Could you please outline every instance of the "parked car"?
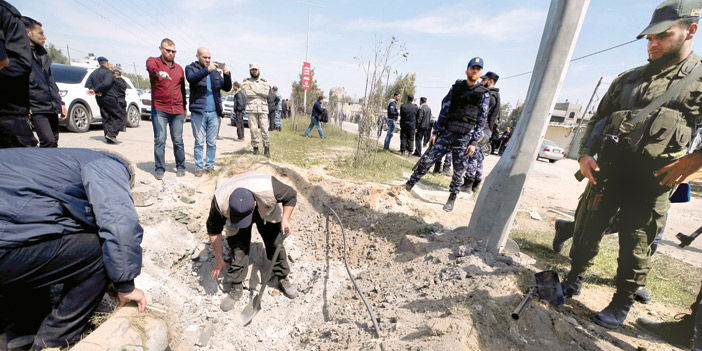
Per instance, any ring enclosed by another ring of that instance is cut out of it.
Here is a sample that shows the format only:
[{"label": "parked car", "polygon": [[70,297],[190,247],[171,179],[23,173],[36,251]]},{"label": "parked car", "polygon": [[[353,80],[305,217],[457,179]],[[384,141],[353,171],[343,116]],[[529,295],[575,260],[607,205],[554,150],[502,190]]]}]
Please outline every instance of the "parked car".
[{"label": "parked car", "polygon": [[[400,133],[401,130],[399,118],[394,120],[395,122],[395,126],[393,132],[394,133]],[[387,123],[383,123],[382,127],[383,131],[387,131],[388,128]]]},{"label": "parked car", "polygon": [[149,92],[145,92],[140,95],[140,99],[142,104],[141,112],[141,116],[142,118],[146,117],[146,119],[150,119],[151,113],[151,93]]},{"label": "parked car", "polygon": [[224,117],[228,117],[232,115],[233,113],[234,97],[233,93],[232,95],[229,95],[222,97],[222,105],[223,109]]},{"label": "parked car", "polygon": [[564,158],[564,149],[559,146],[554,142],[546,139],[544,139],[542,143],[541,147],[537,156],[537,161],[539,157],[540,158],[544,158],[549,160],[549,162],[554,163]]},{"label": "parked car", "polygon": [[[68,118],[59,121],[60,125],[66,126],[69,131],[76,132],[87,132],[91,124],[101,124],[102,120],[99,107],[94,96],[88,95],[85,86],[85,82],[95,68],[90,68],[58,64],[52,64],[51,68],[62,98],[67,108]],[[126,77],[122,77],[127,83],[127,89],[125,93],[125,97],[127,104],[127,118],[126,125],[129,127],[138,127],[140,120],[141,102],[138,93],[131,81]]]}]

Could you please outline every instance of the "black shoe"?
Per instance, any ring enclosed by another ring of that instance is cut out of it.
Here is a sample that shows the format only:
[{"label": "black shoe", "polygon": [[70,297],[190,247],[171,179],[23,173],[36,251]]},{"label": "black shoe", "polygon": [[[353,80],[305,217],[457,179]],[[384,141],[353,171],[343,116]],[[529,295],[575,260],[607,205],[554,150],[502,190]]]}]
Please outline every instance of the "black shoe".
[{"label": "black shoe", "polygon": [[412,183],[409,181],[407,181],[403,186],[403,188],[409,192],[410,192],[414,185],[414,183]]},{"label": "black shoe", "polygon": [[561,284],[564,297],[569,298],[575,297],[579,296],[582,290],[582,279],[579,275],[575,279],[571,279],[569,275]]},{"label": "black shoe", "polygon": [[119,144],[119,142],[115,137],[109,136],[105,136],[106,142],[106,143],[111,144]]},{"label": "black shoe", "polygon": [[441,163],[437,162],[434,167],[433,171],[431,172],[436,174],[440,173],[441,169]]},{"label": "black shoe", "polygon": [[286,297],[290,299],[294,299],[298,296],[298,292],[297,290],[287,277],[278,280],[278,288]]},{"label": "black shoe", "polygon": [[185,176],[185,170],[183,169],[179,169],[178,171],[177,169],[176,175],[177,177],[181,177]]},{"label": "black shoe", "polygon": [[253,149],[253,153],[254,155],[258,155],[259,153],[259,149],[258,147],[254,147]]},{"label": "black shoe", "polygon": [[269,147],[265,147],[264,150],[264,156],[268,158],[272,157],[270,156],[270,152]]},{"label": "black shoe", "polygon": [[481,182],[481,179],[476,179],[473,183],[472,187],[472,191],[473,193],[477,193],[479,191]]},{"label": "black shoe", "polygon": [[155,179],[158,180],[162,180],[164,177],[164,172],[156,172],[154,175]]},{"label": "black shoe", "polygon": [[558,253],[562,251],[565,241],[573,236],[574,228],[574,222],[560,219],[555,221],[555,235],[552,243],[552,247],[554,252]]},{"label": "black shoe", "polygon": [[471,194],[473,193],[472,187],[473,188],[474,181],[473,179],[465,178],[464,181],[463,185],[460,186],[460,191],[464,192],[470,195]]},{"label": "black shoe", "polygon": [[683,349],[690,349],[693,343],[694,329],[694,319],[692,315],[686,314],[681,314],[682,318],[678,318],[676,315],[676,321],[664,322],[657,322],[644,318],[637,319],[636,324],[638,327],[650,335],[656,337],[665,342]]},{"label": "black shoe", "polygon": [[457,195],[455,194],[450,194],[446,204],[444,205],[443,209],[447,212],[449,212],[453,210],[455,202]]},{"label": "black shoe", "polygon": [[243,295],[243,285],[239,283],[240,284],[233,284],[231,291],[228,294],[221,302],[220,307],[222,311],[226,312],[232,309],[236,303]]},{"label": "black shoe", "polygon": [[649,304],[653,301],[650,295],[645,288],[644,286],[640,287],[635,291],[634,296],[635,301],[645,304]]},{"label": "black shoe", "polygon": [[634,301],[633,297],[621,295],[616,292],[610,303],[605,309],[592,318],[593,322],[603,327],[610,329],[615,329],[623,324]]},{"label": "black shoe", "polygon": [[35,335],[25,335],[8,340],[7,347],[7,351],[11,351],[30,350],[35,340]]}]

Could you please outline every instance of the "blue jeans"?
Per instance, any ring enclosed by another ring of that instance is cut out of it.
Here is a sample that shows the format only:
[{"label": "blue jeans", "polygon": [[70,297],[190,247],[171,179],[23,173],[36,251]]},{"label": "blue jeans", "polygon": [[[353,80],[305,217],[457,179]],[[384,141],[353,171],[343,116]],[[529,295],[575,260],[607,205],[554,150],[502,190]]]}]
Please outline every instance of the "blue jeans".
[{"label": "blue jeans", "polygon": [[165,147],[167,134],[166,125],[168,124],[170,130],[177,170],[185,170],[185,159],[184,146],[182,137],[184,118],[184,114],[171,114],[158,110],[152,106],[152,124],[154,132],[154,146],[155,168],[156,173],[165,173]]},{"label": "blue jeans", "polygon": [[325,138],[322,129],[321,124],[317,118],[313,117],[311,117],[311,121],[304,135],[306,138],[315,125],[317,129],[320,136],[320,138]]},{"label": "blue jeans", "polygon": [[392,139],[393,134],[395,126],[395,120],[393,119],[388,119],[386,120],[387,126],[387,132],[384,145],[384,149],[389,149],[391,139]]},{"label": "blue jeans", "polygon": [[191,112],[191,124],[195,141],[194,142],[194,157],[196,168],[196,170],[203,170],[203,143],[206,138],[206,143],[207,147],[205,168],[210,169],[214,169],[217,135],[220,119],[216,112],[206,112],[202,114]]}]

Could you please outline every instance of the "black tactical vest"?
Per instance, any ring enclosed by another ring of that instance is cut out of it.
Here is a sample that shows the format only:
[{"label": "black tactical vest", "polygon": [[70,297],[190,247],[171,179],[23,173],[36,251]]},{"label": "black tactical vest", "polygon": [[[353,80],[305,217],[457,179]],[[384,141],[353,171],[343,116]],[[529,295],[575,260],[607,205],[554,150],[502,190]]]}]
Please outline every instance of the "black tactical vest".
[{"label": "black tactical vest", "polygon": [[478,83],[468,87],[467,80],[463,80],[453,85],[452,90],[451,103],[446,118],[446,130],[450,132],[462,134],[467,134],[473,130],[478,120],[480,105],[485,93],[488,93],[488,89]]}]

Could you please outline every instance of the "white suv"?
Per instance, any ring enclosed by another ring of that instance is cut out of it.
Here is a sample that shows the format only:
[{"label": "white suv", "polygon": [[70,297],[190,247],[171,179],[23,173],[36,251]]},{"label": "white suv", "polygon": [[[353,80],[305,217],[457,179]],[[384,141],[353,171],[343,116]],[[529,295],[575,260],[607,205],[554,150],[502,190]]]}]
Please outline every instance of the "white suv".
[{"label": "white suv", "polygon": [[[95,96],[88,95],[85,84],[90,74],[96,69],[58,64],[51,64],[51,69],[58,86],[61,97],[66,106],[67,110],[68,118],[59,121],[59,124],[67,127],[67,129],[73,132],[87,132],[91,124],[100,124],[102,120]],[[140,122],[142,105],[137,91],[131,81],[127,77],[122,77],[128,84],[125,94],[127,106],[127,118],[126,125],[129,127],[138,127]]]}]

